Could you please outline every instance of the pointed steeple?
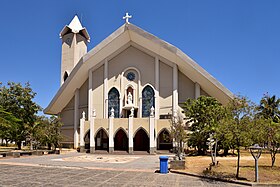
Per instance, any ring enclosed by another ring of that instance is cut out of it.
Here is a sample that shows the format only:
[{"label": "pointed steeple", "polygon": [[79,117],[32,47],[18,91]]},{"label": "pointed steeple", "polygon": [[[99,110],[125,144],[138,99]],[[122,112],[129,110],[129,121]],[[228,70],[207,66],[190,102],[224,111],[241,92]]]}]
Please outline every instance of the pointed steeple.
[{"label": "pointed steeple", "polygon": [[61,38],[66,34],[70,32],[77,34],[78,33],[85,37],[89,43],[90,41],[90,37],[85,27],[83,27],[77,15],[75,15],[71,22],[70,23],[70,24],[65,26],[60,33],[60,38]]},{"label": "pointed steeple", "polygon": [[77,33],[81,30],[83,29],[83,28],[79,19],[77,15],[76,14],[70,23],[68,27],[73,31],[71,32]]},{"label": "pointed steeple", "polygon": [[83,27],[77,15],[76,14],[70,23],[70,24],[65,26],[60,33],[60,37],[62,41],[62,48],[61,69],[61,85],[65,82],[67,78],[70,74],[73,69],[78,63],[83,56],[87,53],[87,46],[89,41],[90,43],[90,37],[85,27]]}]

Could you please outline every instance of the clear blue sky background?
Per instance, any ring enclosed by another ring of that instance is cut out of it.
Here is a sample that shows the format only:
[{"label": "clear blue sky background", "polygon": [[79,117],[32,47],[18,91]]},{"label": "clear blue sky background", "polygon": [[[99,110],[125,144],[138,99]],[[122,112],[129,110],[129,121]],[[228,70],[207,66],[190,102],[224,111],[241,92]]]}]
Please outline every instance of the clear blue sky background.
[{"label": "clear blue sky background", "polygon": [[132,23],[168,42],[178,47],[197,62],[231,91],[235,94],[247,95],[251,100],[258,103],[263,94],[267,92],[280,96],[280,77],[279,73],[280,65],[280,0],[171,0],[144,0],[138,1],[130,0],[50,0],[46,1],[30,0],[2,0],[0,4],[0,60],[1,66],[0,81],[5,84],[9,81],[25,83],[29,81],[33,89],[37,94],[35,101],[45,108],[59,88],[60,80],[61,44],[59,34],[63,27],[71,21],[76,13],[91,36],[91,42],[87,48],[91,49],[119,27],[124,24],[122,18],[127,10],[133,16]]}]

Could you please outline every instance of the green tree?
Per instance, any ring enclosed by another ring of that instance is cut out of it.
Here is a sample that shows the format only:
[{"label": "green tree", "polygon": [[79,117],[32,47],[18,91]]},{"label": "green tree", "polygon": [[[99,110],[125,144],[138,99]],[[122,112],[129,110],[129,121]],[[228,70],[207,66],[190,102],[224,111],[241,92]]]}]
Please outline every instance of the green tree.
[{"label": "green tree", "polygon": [[188,143],[190,146],[197,147],[198,149],[198,154],[205,154],[208,146],[207,145],[207,138],[208,140],[210,134],[216,132],[217,127],[224,115],[224,110],[222,106],[216,99],[212,97],[201,96],[197,99],[187,99],[187,100],[184,104],[185,115],[188,120],[189,131],[190,130],[191,131],[190,136]]},{"label": "green tree", "polygon": [[184,117],[182,113],[178,110],[171,118],[171,136],[174,140],[177,146],[176,154],[180,161],[181,159],[182,161],[182,154],[184,146],[184,145],[187,141],[188,136],[187,135],[186,129],[186,125],[184,121]]},{"label": "green tree", "polygon": [[57,116],[52,116],[49,118],[42,116],[40,117],[39,117],[36,123],[38,128],[35,129],[35,133],[34,136],[35,140],[41,144],[42,145],[47,145],[49,150],[50,150],[52,146],[55,150],[59,145],[61,140],[62,140],[61,129],[60,131],[62,124],[60,118],[56,117]]},{"label": "green tree", "polygon": [[35,141],[35,145],[37,149],[37,145],[40,144],[40,141],[43,136],[45,136],[47,125],[41,123],[41,119],[46,117],[42,116],[35,116],[36,118],[36,122],[35,120],[34,125],[28,127],[27,137],[28,137],[30,144],[30,150],[33,150],[33,144]]},{"label": "green tree", "polygon": [[237,161],[237,165],[236,178],[239,178],[240,160],[240,151],[241,147],[246,147],[252,144],[251,134],[253,118],[254,112],[253,113],[254,105],[247,98],[239,96],[230,101],[229,104],[225,107],[226,109],[226,116],[220,124],[218,133],[223,134],[224,136],[224,140],[223,138],[224,143],[237,150],[238,157]]},{"label": "green tree", "polygon": [[41,108],[33,100],[36,94],[31,88],[29,83],[26,83],[24,87],[20,83],[8,82],[6,87],[1,85],[0,90],[0,104],[6,111],[10,113],[15,117],[20,120],[18,123],[13,123],[9,130],[11,138],[11,140],[16,142],[18,149],[21,149],[21,142],[27,138],[29,130],[35,123],[36,118],[35,115]]},{"label": "green tree", "polygon": [[259,105],[257,108],[259,112],[257,116],[258,120],[262,119],[261,123],[261,131],[259,132],[263,132],[261,137],[263,137],[263,142],[266,142],[270,151],[271,159],[271,165],[273,168],[276,159],[276,155],[279,149],[280,139],[280,113],[279,109],[280,105],[280,99],[278,98],[274,95],[270,97],[267,93],[261,100]]},{"label": "green tree", "polygon": [[21,121],[15,117],[10,113],[5,111],[2,107],[1,105],[0,107],[0,138],[6,140],[6,146],[8,145],[8,141],[11,140],[11,135],[10,130],[13,126],[13,125],[18,123]]},{"label": "green tree", "polygon": [[258,108],[260,112],[259,115],[260,115],[267,119],[272,119],[274,123],[275,122],[279,122],[280,116],[279,105],[280,107],[280,99],[278,98],[274,95],[270,97],[267,93],[262,99],[261,98],[260,105],[259,104]]},{"label": "green tree", "polygon": [[270,149],[271,161],[271,167],[273,167],[275,163],[276,157],[277,152],[279,151],[280,143],[280,123],[276,123],[276,122],[269,120],[265,125],[265,133],[267,137],[268,145],[269,151]]}]

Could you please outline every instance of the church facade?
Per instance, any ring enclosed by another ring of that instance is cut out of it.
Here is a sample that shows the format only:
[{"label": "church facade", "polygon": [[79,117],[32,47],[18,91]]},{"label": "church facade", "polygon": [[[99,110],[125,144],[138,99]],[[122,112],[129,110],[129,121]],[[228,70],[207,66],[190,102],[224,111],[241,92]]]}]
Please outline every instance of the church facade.
[{"label": "church facade", "polygon": [[60,34],[62,41],[61,86],[51,102],[44,111],[47,114],[59,115],[63,121],[62,132],[64,137],[63,144],[67,144],[76,148],[80,147],[81,153],[87,149],[92,153],[98,150],[106,150],[110,152],[121,150],[131,153],[135,151],[147,151],[153,154],[156,150],[171,149],[173,144],[170,138],[170,116],[174,115],[180,108],[181,104],[185,102],[187,98],[196,98],[202,95],[216,97],[222,104],[226,104],[233,96],[231,92],[189,57],[176,47],[164,41],[136,26],[127,22],[115,31],[98,45],[88,52],[87,47],[90,37],[86,29],[81,24],[76,15],[69,25],[65,26]]}]

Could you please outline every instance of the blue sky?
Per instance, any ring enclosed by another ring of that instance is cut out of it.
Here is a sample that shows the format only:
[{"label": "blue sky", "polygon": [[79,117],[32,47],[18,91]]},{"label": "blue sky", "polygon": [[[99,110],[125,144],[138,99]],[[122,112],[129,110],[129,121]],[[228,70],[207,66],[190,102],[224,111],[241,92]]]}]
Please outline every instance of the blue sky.
[{"label": "blue sky", "polygon": [[2,0],[0,4],[0,34],[1,38],[0,51],[0,60],[1,66],[0,81],[5,84],[9,81],[25,83],[29,81],[33,89],[37,94],[35,101],[44,108],[46,107],[59,88],[60,80],[61,43],[59,34],[65,24],[69,24],[76,13],[91,36],[91,42],[87,48],[91,49],[119,27],[125,23],[122,18],[127,11],[133,16],[132,23],[168,42],[176,46],[192,58],[231,91],[235,94],[241,94],[247,96],[253,101],[258,103],[263,94],[267,92],[271,95],[275,94],[280,97],[280,77],[279,73],[280,65],[280,0],[226,0],[163,0],[159,1],[143,0],[139,1],[117,0],[105,0],[101,1],[93,0],[50,0],[46,1],[30,0]]}]

